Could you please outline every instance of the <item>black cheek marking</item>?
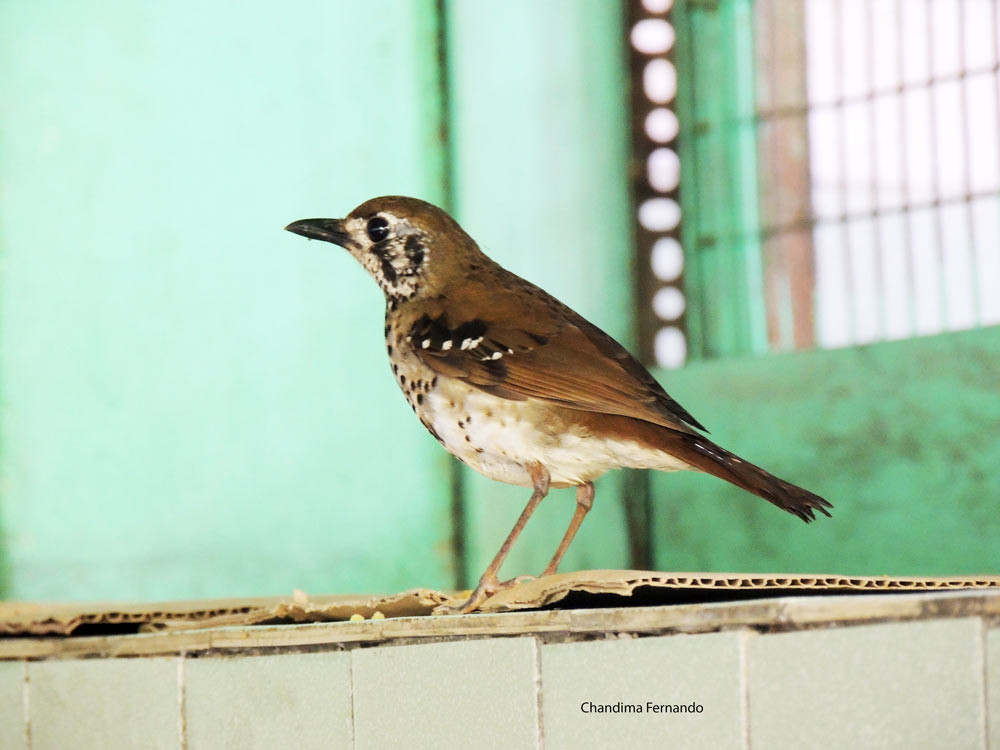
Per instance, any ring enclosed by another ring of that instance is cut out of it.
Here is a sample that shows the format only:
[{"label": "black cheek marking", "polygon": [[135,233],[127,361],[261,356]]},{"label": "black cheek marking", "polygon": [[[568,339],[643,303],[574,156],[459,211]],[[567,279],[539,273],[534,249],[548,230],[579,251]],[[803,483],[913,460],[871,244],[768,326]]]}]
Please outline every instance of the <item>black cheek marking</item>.
[{"label": "black cheek marking", "polygon": [[418,238],[414,235],[410,235],[407,239],[405,245],[406,254],[411,263],[414,268],[418,267],[423,263],[425,255],[425,250]]},{"label": "black cheek marking", "polygon": [[381,258],[381,267],[383,276],[387,283],[394,286],[398,279],[396,270],[390,261],[386,258]]}]

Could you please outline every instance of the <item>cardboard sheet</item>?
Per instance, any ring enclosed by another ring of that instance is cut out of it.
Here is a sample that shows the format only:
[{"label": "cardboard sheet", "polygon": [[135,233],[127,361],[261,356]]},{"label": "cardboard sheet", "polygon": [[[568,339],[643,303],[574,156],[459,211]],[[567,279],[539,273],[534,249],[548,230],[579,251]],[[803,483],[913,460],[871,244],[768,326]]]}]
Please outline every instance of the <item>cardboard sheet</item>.
[{"label": "cardboard sheet", "polygon": [[[428,615],[441,603],[459,603],[469,592],[442,592],[426,589],[414,589],[402,593],[380,596],[363,595],[311,596],[297,590],[291,596],[133,604],[120,603],[64,604],[0,602],[0,636],[40,636],[147,631],[267,624],[316,622]],[[910,577],[875,577],[832,575],[717,573],[682,573],[617,570],[598,570],[559,574],[525,582],[499,592],[485,602],[481,611],[491,613],[544,608],[572,608],[714,602],[810,594],[862,594],[963,589],[1000,589],[1000,576]]]}]

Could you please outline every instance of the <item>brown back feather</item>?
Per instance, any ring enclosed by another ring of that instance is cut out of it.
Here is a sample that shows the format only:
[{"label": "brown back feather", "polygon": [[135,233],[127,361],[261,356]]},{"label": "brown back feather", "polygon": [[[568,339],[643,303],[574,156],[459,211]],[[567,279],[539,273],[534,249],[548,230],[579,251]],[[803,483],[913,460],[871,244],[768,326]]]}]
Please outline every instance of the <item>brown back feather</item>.
[{"label": "brown back feather", "polygon": [[409,334],[419,357],[427,365],[441,374],[463,379],[489,393],[516,401],[531,397],[582,411],[626,416],[686,432],[705,428],[663,390],[651,374],[614,339],[548,294],[511,273],[506,281],[490,288],[481,283],[468,284],[439,299],[428,302]]}]

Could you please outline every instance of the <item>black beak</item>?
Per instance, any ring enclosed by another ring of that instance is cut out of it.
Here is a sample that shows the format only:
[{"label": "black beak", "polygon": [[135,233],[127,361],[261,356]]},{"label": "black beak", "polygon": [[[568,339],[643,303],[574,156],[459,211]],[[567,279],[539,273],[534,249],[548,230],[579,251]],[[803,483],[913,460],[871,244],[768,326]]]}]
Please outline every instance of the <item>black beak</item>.
[{"label": "black beak", "polygon": [[350,244],[354,244],[343,228],[343,221],[338,219],[326,219],[316,218],[295,221],[286,226],[285,230],[308,238],[321,240],[333,243],[346,248]]}]

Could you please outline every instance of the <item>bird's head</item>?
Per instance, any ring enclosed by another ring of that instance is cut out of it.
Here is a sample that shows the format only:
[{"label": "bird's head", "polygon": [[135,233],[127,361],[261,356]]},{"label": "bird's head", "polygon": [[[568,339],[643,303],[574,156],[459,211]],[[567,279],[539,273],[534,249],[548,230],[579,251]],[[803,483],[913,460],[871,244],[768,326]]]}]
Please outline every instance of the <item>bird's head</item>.
[{"label": "bird's head", "polygon": [[397,302],[411,298],[416,294],[437,294],[456,278],[475,257],[483,257],[476,244],[444,210],[422,200],[400,196],[383,196],[366,201],[342,219],[306,219],[293,222],[284,229],[309,238],[331,242],[347,249],[375,279],[389,300]]}]

